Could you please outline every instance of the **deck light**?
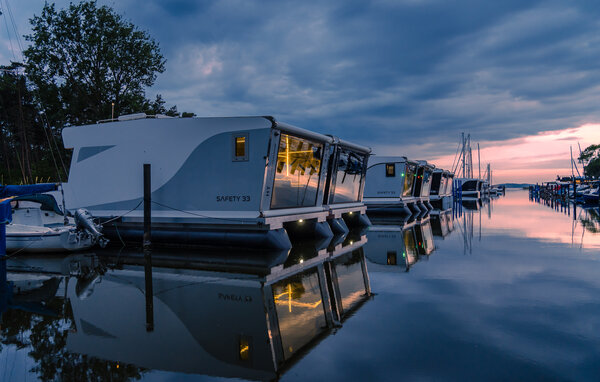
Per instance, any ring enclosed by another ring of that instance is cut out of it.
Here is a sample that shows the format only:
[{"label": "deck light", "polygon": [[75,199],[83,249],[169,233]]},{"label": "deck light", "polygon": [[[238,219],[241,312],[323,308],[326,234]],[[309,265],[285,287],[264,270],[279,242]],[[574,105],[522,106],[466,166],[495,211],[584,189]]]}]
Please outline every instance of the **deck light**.
[{"label": "deck light", "polygon": [[298,222],[301,223],[303,222],[303,219],[299,219]]},{"label": "deck light", "polygon": [[353,212],[351,211],[350,210],[349,215],[352,215]]}]

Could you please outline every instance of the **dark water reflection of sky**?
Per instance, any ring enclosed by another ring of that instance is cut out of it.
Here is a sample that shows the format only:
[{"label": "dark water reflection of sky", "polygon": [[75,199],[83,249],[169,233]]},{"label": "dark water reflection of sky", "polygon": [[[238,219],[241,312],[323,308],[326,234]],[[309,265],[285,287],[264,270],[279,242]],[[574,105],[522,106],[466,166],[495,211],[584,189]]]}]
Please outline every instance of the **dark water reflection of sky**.
[{"label": "dark water reflection of sky", "polygon": [[[600,234],[583,229],[581,221],[573,222],[573,217],[530,201],[526,191],[509,191],[506,196],[475,212],[465,221],[455,221],[455,230],[443,239],[435,237],[436,249],[428,259],[415,264],[408,273],[388,272],[385,268],[372,266],[370,270],[371,289],[378,294],[348,321],[335,336],[330,336],[285,375],[285,380],[351,380],[355,379],[394,380],[440,379],[445,380],[489,379],[516,380],[545,379],[599,380],[600,375]],[[589,213],[578,208],[577,217],[585,218]],[[473,235],[469,243],[469,222],[473,221]]]},{"label": "dark water reflection of sky", "polygon": [[[527,192],[518,190],[473,210],[464,210],[450,222],[434,216],[402,232],[399,227],[374,225],[367,235],[367,242],[362,248],[328,260],[324,249],[315,258],[303,258],[294,265],[276,266],[266,279],[247,276],[222,277],[218,274],[176,270],[153,270],[155,331],[149,334],[144,328],[144,267],[131,265],[107,271],[94,282],[63,281],[55,299],[43,306],[61,313],[56,318],[28,313],[4,312],[0,350],[0,377],[12,380],[36,380],[40,373],[38,358],[58,360],[47,363],[59,368],[77,367],[68,376],[99,376],[99,380],[135,380],[162,381],[221,380],[223,376],[258,375],[242,371],[250,364],[272,364],[265,338],[275,326],[281,331],[285,367],[280,378],[285,381],[412,380],[600,380],[600,241],[598,209],[561,210],[529,200]],[[324,279],[337,285],[340,312],[345,318],[340,326],[328,331],[322,312],[329,299],[320,293]],[[29,338],[45,324],[51,344],[45,344],[46,353],[32,355],[31,342],[44,343],[43,338]],[[251,348],[250,359],[231,358],[239,349],[223,345],[230,338],[239,338],[239,344]],[[262,303],[254,304],[262,299],[271,299],[280,322],[266,322]],[[433,252],[408,248],[404,244],[422,241],[425,248],[434,248]],[[301,270],[269,281],[273,274],[295,267]],[[326,264],[323,268],[301,268],[303,263]],[[28,274],[14,273],[8,276],[18,281]],[[376,295],[363,301],[368,288]],[[51,369],[45,372],[56,379],[57,374]],[[409,271],[402,255],[409,257]],[[357,238],[344,242],[356,245]],[[307,341],[309,346],[297,351]]]}]

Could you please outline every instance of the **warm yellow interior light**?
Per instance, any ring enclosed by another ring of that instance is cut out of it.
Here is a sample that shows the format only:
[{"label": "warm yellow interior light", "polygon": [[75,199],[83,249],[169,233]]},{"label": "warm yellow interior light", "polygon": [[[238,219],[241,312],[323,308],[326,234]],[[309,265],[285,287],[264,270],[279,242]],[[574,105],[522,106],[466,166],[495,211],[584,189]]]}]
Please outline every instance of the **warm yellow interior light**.
[{"label": "warm yellow interior light", "polygon": [[246,153],[246,147],[245,145],[246,141],[246,137],[236,137],[235,140],[235,156],[238,157],[245,157]]}]

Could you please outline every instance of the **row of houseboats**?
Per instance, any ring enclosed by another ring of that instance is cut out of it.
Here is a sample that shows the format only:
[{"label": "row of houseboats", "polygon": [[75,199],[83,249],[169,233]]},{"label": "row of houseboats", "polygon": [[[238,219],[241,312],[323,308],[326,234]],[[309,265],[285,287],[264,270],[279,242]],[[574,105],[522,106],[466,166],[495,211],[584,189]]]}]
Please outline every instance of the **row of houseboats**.
[{"label": "row of houseboats", "polygon": [[[103,235],[113,239],[139,241],[150,226],[152,242],[176,244],[221,244],[268,248],[290,248],[292,240],[310,237],[329,237],[352,228],[371,225],[367,214],[413,215],[427,212],[437,203],[444,210],[451,202],[453,196],[478,198],[490,189],[479,179],[454,179],[454,174],[424,161],[414,161],[402,156],[377,156],[367,147],[279,122],[272,117],[188,118],[151,118],[143,114],[123,117],[106,123],[64,128],[62,134],[65,147],[73,150],[68,182],[53,196],[69,211],[89,211],[103,226]],[[28,213],[21,213],[13,206],[14,223],[25,225],[32,221],[43,222],[61,213],[53,203],[41,204],[38,211],[31,205],[37,201],[20,200]],[[149,211],[152,225],[143,225]],[[144,175],[143,167],[149,165],[151,170]],[[144,202],[149,205],[144,216]]]}]

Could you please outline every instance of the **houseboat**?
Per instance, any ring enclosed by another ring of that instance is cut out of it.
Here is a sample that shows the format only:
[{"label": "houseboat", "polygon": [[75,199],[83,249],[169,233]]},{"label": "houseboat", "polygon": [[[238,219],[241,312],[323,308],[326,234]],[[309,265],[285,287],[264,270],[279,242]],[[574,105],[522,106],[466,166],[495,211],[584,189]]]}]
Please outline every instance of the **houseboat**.
[{"label": "houseboat", "polygon": [[417,200],[413,195],[417,169],[417,163],[409,160],[405,157],[375,156],[371,156],[369,160],[369,166],[367,170],[367,179],[363,199],[364,204],[367,206],[369,213],[378,214],[382,213],[387,214],[393,214],[409,216],[413,214]]},{"label": "houseboat", "polygon": [[470,198],[479,199],[481,196],[480,190],[480,186],[481,180],[474,178],[459,178],[458,181],[460,185],[462,198]]},{"label": "houseboat", "polygon": [[[64,185],[66,206],[70,210],[86,208],[103,222],[105,235],[126,240],[141,240],[143,235],[144,165],[150,164],[150,185],[152,242],[175,244],[223,244],[255,247],[289,249],[294,236],[329,237],[334,235],[326,218],[346,217],[352,214],[364,215],[364,206],[359,202],[365,178],[359,175],[367,162],[369,149],[277,121],[273,117],[173,118],[141,114],[121,117],[109,122],[63,129],[64,146],[73,150],[68,183]],[[340,160],[331,166],[337,174],[329,177],[329,160],[332,155]],[[364,219],[352,217],[347,222],[364,223]],[[340,164],[347,157],[351,157],[350,164]],[[334,186],[327,187],[328,178]]]},{"label": "houseboat", "polygon": [[430,203],[430,193],[432,178],[432,174],[435,167],[425,161],[418,161],[417,164],[418,164],[413,191],[413,196],[416,200],[415,206],[425,213],[428,211],[433,209],[433,207]]}]

